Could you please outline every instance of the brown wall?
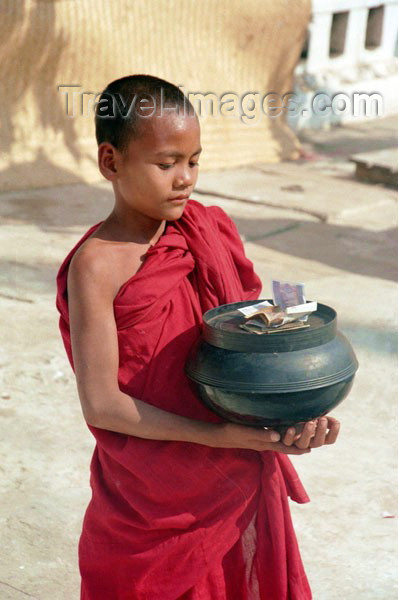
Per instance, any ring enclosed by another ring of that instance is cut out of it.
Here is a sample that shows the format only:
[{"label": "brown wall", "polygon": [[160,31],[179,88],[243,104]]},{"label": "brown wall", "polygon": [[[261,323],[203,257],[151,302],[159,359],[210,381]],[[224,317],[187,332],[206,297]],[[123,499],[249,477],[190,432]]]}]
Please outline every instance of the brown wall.
[{"label": "brown wall", "polygon": [[[310,14],[310,0],[15,0],[0,0],[1,17],[0,22],[0,189],[16,189],[98,179],[92,116],[66,117],[65,96],[58,91],[57,85],[78,84],[81,90],[99,92],[112,79],[136,72],[149,73],[168,79],[190,91],[212,92],[220,94],[230,91],[240,95],[248,91],[285,93],[291,89],[293,70],[299,56]],[[203,168],[222,168],[259,161],[272,162],[297,156],[298,143],[282,118],[270,119],[263,115],[255,125],[246,125],[238,118],[221,116],[202,119],[204,155],[201,162]]]}]

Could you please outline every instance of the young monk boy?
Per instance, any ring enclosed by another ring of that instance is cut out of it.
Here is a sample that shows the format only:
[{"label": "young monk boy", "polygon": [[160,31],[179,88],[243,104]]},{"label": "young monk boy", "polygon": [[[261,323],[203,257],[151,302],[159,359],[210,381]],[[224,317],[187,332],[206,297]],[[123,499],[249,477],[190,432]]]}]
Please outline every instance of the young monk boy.
[{"label": "young monk boy", "polygon": [[237,230],[225,213],[217,207],[207,208],[189,198],[195,185],[201,149],[199,123],[192,107],[176,86],[152,76],[135,75],[112,82],[103,93],[95,111],[99,170],[113,185],[115,204],[107,219],[89,229],[67,257],[59,270],[57,304],[64,343],[75,374],[84,417],[97,442],[91,464],[92,498],[86,512],[79,547],[82,600],[305,600],[311,597],[292,526],[287,496],[301,503],[309,500],[286,454],[307,454],[312,448],[335,442],[340,424],[327,417],[306,424],[300,435],[291,427],[281,441],[278,433],[224,422],[200,403],[183,370],[189,350],[200,333],[203,312],[220,304],[258,298],[261,284],[243,250]]}]

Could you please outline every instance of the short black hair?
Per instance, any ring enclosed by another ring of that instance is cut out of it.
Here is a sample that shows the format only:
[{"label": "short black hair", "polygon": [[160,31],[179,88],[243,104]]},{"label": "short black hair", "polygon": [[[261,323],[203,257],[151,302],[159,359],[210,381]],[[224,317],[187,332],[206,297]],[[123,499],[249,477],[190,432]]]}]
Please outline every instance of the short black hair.
[{"label": "short black hair", "polygon": [[138,135],[140,122],[145,118],[166,107],[172,107],[187,114],[195,115],[194,108],[180,88],[165,80],[150,75],[140,74],[135,74],[118,79],[108,84],[101,94],[95,109],[95,123],[97,143],[108,142],[121,151],[125,149],[130,141]]}]

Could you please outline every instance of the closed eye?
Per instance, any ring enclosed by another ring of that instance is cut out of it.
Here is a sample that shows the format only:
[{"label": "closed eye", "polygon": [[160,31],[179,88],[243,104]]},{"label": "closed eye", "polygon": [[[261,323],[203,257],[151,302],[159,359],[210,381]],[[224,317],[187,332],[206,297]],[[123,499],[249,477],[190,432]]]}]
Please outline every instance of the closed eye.
[{"label": "closed eye", "polygon": [[160,167],[158,168],[164,169],[162,170],[167,170],[174,166],[175,163],[161,163],[157,165]]}]

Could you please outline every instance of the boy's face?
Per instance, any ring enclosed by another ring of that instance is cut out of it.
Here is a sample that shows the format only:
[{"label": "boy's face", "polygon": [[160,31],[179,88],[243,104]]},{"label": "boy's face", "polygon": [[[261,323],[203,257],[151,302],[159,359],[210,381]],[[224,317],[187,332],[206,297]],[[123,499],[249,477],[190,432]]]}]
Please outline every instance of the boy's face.
[{"label": "boy's face", "polygon": [[138,214],[157,220],[175,220],[181,216],[188,199],[194,188],[198,174],[198,161],[201,150],[200,143],[200,128],[196,116],[179,114],[176,110],[164,108],[164,114],[142,119],[139,125],[138,137],[131,140],[127,148],[122,152],[116,152],[116,175],[113,181],[118,212],[125,210],[131,216]]}]

